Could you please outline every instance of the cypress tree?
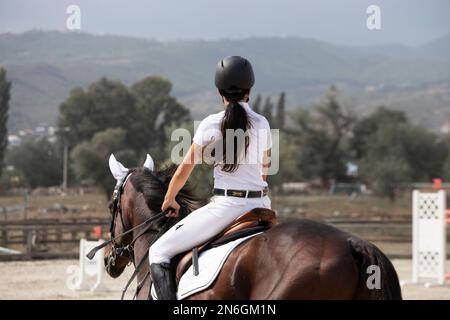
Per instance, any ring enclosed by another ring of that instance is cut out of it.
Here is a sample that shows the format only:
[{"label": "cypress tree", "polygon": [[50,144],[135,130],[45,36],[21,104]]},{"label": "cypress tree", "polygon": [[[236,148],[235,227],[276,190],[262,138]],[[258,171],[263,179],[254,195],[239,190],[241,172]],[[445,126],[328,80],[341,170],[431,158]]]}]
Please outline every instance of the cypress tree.
[{"label": "cypress tree", "polygon": [[7,124],[9,108],[10,94],[11,83],[6,80],[6,71],[4,68],[0,68],[0,177],[1,175],[3,166],[3,162],[7,146],[8,141],[8,137]]},{"label": "cypress tree", "polygon": [[268,120],[269,124],[271,124],[272,126],[273,118],[272,112],[273,108],[273,105],[269,96],[268,96],[265,101],[262,112],[263,116]]},{"label": "cypress tree", "polygon": [[261,109],[261,96],[262,95],[258,94],[255,101],[253,105],[253,109],[256,113],[260,113]]},{"label": "cypress tree", "polygon": [[276,123],[279,129],[283,129],[284,128],[285,120],[285,94],[283,91],[280,95],[277,106],[277,110],[276,119],[277,117]]}]

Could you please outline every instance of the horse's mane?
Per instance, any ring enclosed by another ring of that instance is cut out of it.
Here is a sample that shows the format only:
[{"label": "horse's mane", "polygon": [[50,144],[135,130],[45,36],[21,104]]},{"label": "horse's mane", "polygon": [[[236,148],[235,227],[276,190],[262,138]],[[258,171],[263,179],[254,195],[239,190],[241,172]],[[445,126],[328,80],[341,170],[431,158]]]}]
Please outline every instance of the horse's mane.
[{"label": "horse's mane", "polygon": [[[154,213],[160,212],[163,201],[171,178],[177,167],[176,165],[170,165],[160,170],[151,171],[144,167],[134,168],[130,177],[130,180],[136,190],[137,191],[143,193],[148,208]],[[194,191],[192,185],[188,182],[180,191],[177,196],[176,199],[182,208],[180,211],[180,218],[182,218],[191,212],[206,204],[206,200],[199,197]]]}]

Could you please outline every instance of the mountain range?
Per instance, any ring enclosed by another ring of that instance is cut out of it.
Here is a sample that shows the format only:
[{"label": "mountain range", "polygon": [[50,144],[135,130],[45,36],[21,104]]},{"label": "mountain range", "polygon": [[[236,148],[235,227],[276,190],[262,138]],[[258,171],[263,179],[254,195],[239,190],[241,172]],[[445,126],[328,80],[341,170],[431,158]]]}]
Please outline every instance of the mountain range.
[{"label": "mountain range", "polygon": [[215,67],[220,58],[231,55],[241,55],[246,57],[254,64],[256,83],[253,94],[260,93],[266,96],[275,96],[282,91],[286,91],[288,109],[300,106],[307,108],[315,104],[330,85],[335,84],[341,93],[343,102],[362,115],[370,112],[379,105],[406,111],[413,120],[436,130],[450,115],[450,34],[420,47],[409,47],[395,44],[382,46],[364,47],[341,46],[309,39],[286,37],[259,38],[161,42],[152,40],[110,35],[97,35],[74,32],[40,31],[35,30],[19,34],[6,33],[0,34],[0,66],[5,67],[12,82],[11,110],[9,126],[11,131],[35,126],[40,123],[53,124],[57,116],[59,104],[67,98],[71,89],[78,86],[84,87],[103,76],[120,80],[128,85],[150,75],[158,75],[168,78],[173,84],[173,94],[191,110],[194,118],[199,119],[207,113],[220,108],[220,100],[215,92],[213,78]]}]

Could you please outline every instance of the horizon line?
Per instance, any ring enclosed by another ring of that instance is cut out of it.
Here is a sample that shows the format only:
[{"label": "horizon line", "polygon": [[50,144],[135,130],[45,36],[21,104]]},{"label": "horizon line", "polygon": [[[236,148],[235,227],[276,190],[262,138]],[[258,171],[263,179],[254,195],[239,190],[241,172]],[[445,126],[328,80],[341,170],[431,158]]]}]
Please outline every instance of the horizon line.
[{"label": "horizon line", "polygon": [[211,38],[184,38],[162,39],[125,34],[121,34],[105,32],[79,31],[72,31],[65,29],[55,29],[34,28],[24,31],[20,31],[0,30],[0,36],[7,35],[13,35],[17,36],[24,35],[28,33],[49,33],[78,34],[103,37],[113,37],[126,38],[151,42],[168,43],[193,42],[209,42],[232,41],[239,41],[253,39],[260,39],[264,40],[275,39],[286,39],[310,41],[336,46],[351,48],[372,48],[388,46],[398,46],[406,48],[419,48],[450,36],[450,33],[445,35],[436,37],[424,43],[416,45],[405,44],[397,42],[388,42],[379,44],[359,45],[345,44],[327,41],[311,37],[305,37],[297,35],[280,34],[278,35],[248,35]]}]

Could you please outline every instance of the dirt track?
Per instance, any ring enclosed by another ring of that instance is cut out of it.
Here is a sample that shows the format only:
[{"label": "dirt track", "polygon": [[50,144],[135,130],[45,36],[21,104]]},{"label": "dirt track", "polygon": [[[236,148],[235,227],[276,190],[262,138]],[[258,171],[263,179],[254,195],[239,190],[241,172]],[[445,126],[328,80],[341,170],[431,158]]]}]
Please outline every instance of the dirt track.
[{"label": "dirt track", "polygon": [[[111,291],[104,292],[75,291],[68,288],[67,284],[71,278],[69,273],[71,266],[77,266],[79,261],[73,260],[54,260],[50,261],[16,262],[4,262],[0,263],[0,299],[120,299],[121,291],[126,281],[132,272],[131,268],[127,268],[126,272],[118,279],[112,279],[107,276],[105,283]],[[426,288],[422,286],[410,285],[403,286],[403,295],[405,299],[450,299],[450,286],[444,287],[440,287]],[[411,275],[411,264],[410,260],[392,260],[399,274],[401,280],[409,280]],[[130,288],[130,293],[127,297],[131,297],[132,288]]]}]

